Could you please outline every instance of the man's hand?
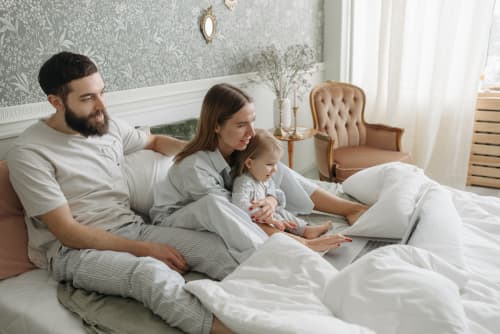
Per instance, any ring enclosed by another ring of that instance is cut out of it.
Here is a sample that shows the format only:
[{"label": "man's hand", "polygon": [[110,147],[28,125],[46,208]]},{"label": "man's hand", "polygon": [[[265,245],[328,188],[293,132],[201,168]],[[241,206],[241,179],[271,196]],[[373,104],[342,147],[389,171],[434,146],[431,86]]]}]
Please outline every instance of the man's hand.
[{"label": "man's hand", "polygon": [[182,274],[189,270],[189,266],[181,254],[174,248],[167,245],[149,242],[145,242],[145,251],[137,255],[142,256],[149,256],[159,260],[163,262],[167,265],[172,269]]},{"label": "man's hand", "polygon": [[269,196],[264,199],[260,200],[255,200],[251,202],[251,206],[249,209],[250,211],[256,208],[259,209],[252,215],[252,219],[257,222],[266,223],[272,220],[276,207],[278,203],[276,199],[272,196]]},{"label": "man's hand", "polygon": [[163,262],[174,270],[183,273],[188,270],[188,265],[180,253],[175,249],[167,245],[144,241],[140,241],[127,239],[104,230],[89,226],[80,224],[72,217],[69,205],[65,204],[39,217],[41,221],[45,223],[57,239],[64,245],[71,248],[80,249],[113,250],[111,251],[126,252],[141,257],[149,256],[157,259]]}]

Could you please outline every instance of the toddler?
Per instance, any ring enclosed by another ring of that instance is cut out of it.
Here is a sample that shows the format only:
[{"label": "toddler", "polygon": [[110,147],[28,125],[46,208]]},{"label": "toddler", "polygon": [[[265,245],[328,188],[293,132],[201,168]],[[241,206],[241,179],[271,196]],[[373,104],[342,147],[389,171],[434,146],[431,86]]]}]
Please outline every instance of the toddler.
[{"label": "toddler", "polygon": [[[232,202],[243,210],[249,213],[253,221],[270,225],[282,231],[285,231],[302,237],[306,239],[315,239],[329,230],[331,222],[329,221],[317,226],[308,226],[305,221],[297,217],[285,209],[286,199],[283,191],[277,188],[271,177],[277,170],[277,165],[283,152],[279,141],[267,131],[262,129],[255,129],[256,134],[250,141],[246,149],[240,152],[236,155],[235,168],[234,172],[235,176],[232,192]],[[276,198],[278,202],[273,218],[269,221],[259,221],[251,214],[258,209],[252,207],[252,201],[263,199],[268,196],[272,196]]]}]

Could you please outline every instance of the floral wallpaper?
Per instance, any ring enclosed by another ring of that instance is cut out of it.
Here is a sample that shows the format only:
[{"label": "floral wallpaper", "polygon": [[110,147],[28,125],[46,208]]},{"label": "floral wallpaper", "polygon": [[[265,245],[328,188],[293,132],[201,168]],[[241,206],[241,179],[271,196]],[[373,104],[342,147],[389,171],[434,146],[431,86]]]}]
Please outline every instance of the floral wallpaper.
[{"label": "floral wallpaper", "polygon": [[[43,94],[37,83],[38,70],[42,63],[54,53],[64,50],[87,54],[97,63],[106,83],[107,92],[249,72],[253,70],[244,64],[245,57],[251,56],[256,48],[272,44],[282,47],[298,43],[306,43],[315,48],[317,61],[322,61],[323,35],[323,0],[239,0],[236,8],[232,11],[225,7],[224,0],[103,0],[0,0],[0,107],[44,101]],[[211,5],[218,24],[215,40],[210,45],[205,42],[199,28],[199,21],[205,9]]]}]

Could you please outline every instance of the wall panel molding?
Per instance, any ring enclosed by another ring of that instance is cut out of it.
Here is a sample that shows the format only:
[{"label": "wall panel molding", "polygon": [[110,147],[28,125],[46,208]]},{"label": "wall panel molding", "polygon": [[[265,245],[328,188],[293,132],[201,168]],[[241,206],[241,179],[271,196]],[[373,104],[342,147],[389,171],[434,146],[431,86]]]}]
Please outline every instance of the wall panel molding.
[{"label": "wall panel molding", "polygon": [[[202,100],[207,90],[216,83],[224,82],[243,88],[254,98],[257,116],[256,127],[271,128],[273,123],[272,116],[272,105],[274,97],[268,88],[262,83],[249,86],[249,79],[254,73],[241,74],[148,87],[106,93],[106,100],[108,111],[112,116],[120,118],[134,125],[142,125],[146,126],[172,122],[193,117],[198,117]],[[50,115],[54,111],[48,102],[36,103],[0,108],[0,158],[4,157],[14,138],[39,119]],[[295,161],[296,169],[300,171],[311,169],[315,164],[314,151],[311,140],[295,143]],[[313,126],[306,95],[301,103],[298,119],[300,125]],[[315,67],[312,80],[313,84],[325,79],[323,63],[318,63]],[[287,161],[286,153],[282,160]]]}]

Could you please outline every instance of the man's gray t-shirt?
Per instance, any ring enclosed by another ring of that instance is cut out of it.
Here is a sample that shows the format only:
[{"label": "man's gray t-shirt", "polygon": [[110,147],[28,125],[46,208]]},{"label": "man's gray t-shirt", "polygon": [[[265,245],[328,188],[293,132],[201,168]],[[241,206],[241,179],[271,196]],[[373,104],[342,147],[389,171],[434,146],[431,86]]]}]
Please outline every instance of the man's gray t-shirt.
[{"label": "man's gray t-shirt", "polygon": [[52,257],[60,244],[44,223],[35,218],[49,212],[67,203],[75,220],[82,224],[102,229],[109,230],[139,219],[130,208],[128,187],[123,172],[124,155],[144,148],[147,142],[147,135],[143,132],[134,129],[126,123],[116,120],[109,120],[109,131],[106,135],[87,137],[67,134],[54,130],[41,120],[30,127],[18,138],[15,145],[8,153],[7,157],[10,179],[25,209],[29,243],[29,257],[38,267],[47,268],[47,260]]}]

